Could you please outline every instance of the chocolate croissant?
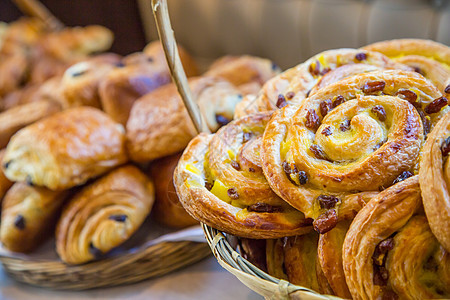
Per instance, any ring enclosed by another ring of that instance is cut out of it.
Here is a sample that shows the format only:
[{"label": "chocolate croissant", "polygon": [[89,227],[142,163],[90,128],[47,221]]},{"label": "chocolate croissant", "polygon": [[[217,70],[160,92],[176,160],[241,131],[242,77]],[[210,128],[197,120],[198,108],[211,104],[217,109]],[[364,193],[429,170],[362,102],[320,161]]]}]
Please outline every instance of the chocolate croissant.
[{"label": "chocolate croissant", "polygon": [[[127,149],[131,159],[138,162],[143,162],[152,160],[179,152],[184,149],[192,138],[196,135],[196,131],[174,84],[168,84],[138,99],[132,107],[126,128],[127,142]],[[215,131],[221,126],[227,123],[232,119],[235,105],[242,99],[241,93],[230,83],[222,79],[209,77],[199,77],[188,80],[190,85],[194,99],[197,103],[207,124],[211,131]]]},{"label": "chocolate croissant", "polygon": [[371,200],[357,215],[350,226],[345,238],[343,246],[343,263],[346,280],[353,299],[415,299],[450,298],[450,255],[433,235],[423,211],[418,175],[390,187]]},{"label": "chocolate croissant", "polygon": [[314,221],[315,229],[322,233],[330,231],[339,219],[354,215],[365,202],[381,189],[388,187],[395,181],[411,176],[417,169],[419,153],[424,141],[424,135],[448,110],[447,101],[441,106],[442,95],[432,84],[417,73],[391,70],[367,73],[347,78],[322,89],[305,100],[302,106],[290,105],[276,112],[267,126],[261,148],[262,167],[272,189],[282,198]]},{"label": "chocolate croissant", "polygon": [[136,167],[129,165],[114,170],[106,175],[87,186],[74,196],[64,208],[56,229],[56,250],[62,260],[69,264],[81,264],[98,258],[124,242],[140,227],[151,210],[154,200],[154,190],[152,182],[140,171]]},{"label": "chocolate croissant", "polygon": [[450,173],[448,156],[450,152],[450,113],[447,113],[434,128],[432,132],[430,133],[423,149],[422,158],[420,164],[419,175],[424,208],[430,226],[433,233],[446,250],[450,252],[450,222],[449,179]]},{"label": "chocolate croissant", "polygon": [[89,179],[98,176],[127,161],[125,150],[125,137],[123,127],[113,121],[105,114],[97,109],[89,107],[78,107],[57,113],[22,129],[13,136],[8,145],[2,162],[2,166],[6,176],[13,181],[26,181],[38,186],[44,186],[53,190],[61,190],[85,183]]},{"label": "chocolate croissant", "polygon": [[355,74],[364,73],[378,69],[389,69],[412,70],[412,69],[402,64],[396,63],[380,53],[363,50],[353,49],[337,49],[323,52],[316,55],[304,62],[292,68],[287,70],[275,77],[265,83],[260,92],[256,97],[248,97],[237,106],[236,111],[236,117],[262,111],[271,111],[282,107],[288,104],[301,104],[303,100],[314,92],[319,89],[315,85],[320,85],[322,80],[330,82],[335,82]]},{"label": "chocolate croissant", "polygon": [[67,195],[67,191],[52,191],[42,187],[31,186],[25,183],[15,183],[8,191],[3,201],[2,206],[0,233],[1,241],[6,248],[15,252],[29,252],[33,250],[43,242],[48,236],[55,224],[58,213]]},{"label": "chocolate croissant", "polygon": [[253,115],[234,121],[223,127],[214,135],[200,134],[189,143],[181,158],[175,171],[174,180],[178,195],[185,209],[196,219],[209,225],[229,233],[250,239],[273,238],[302,234],[311,230],[311,220],[305,219],[302,213],[294,209],[276,195],[270,188],[262,172],[259,153],[262,140],[262,135],[271,115],[267,113]]}]

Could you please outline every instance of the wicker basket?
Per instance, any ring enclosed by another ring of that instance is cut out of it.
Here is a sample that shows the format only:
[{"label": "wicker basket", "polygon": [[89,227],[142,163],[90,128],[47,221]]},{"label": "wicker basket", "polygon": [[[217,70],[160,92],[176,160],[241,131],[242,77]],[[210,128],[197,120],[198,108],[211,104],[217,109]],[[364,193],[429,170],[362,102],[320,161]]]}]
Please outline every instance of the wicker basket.
[{"label": "wicker basket", "polygon": [[186,241],[178,242],[164,242],[146,247],[141,247],[122,255],[78,266],[69,266],[60,261],[31,260],[22,258],[0,257],[0,261],[8,274],[18,281],[41,287],[62,290],[80,290],[134,283],[147,279],[165,274],[194,263],[208,256],[210,252],[206,243]]},{"label": "wicker basket", "polygon": [[232,246],[235,242],[234,237],[227,235],[226,237],[222,232],[207,225],[202,224],[203,229],[208,243],[213,253],[220,265],[235,276],[249,288],[268,299],[300,299],[305,300],[342,299],[338,297],[327,295],[322,295],[312,290],[299,286],[294,285],[286,281],[275,278],[266,273],[255,266],[240,255]]}]

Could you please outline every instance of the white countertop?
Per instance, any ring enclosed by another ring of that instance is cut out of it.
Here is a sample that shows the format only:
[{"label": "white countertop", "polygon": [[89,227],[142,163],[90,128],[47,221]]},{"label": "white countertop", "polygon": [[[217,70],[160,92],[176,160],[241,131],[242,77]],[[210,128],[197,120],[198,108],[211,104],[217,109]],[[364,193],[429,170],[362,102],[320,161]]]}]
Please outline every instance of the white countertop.
[{"label": "white countertop", "polygon": [[158,278],[131,285],[116,287],[74,292],[62,291],[55,291],[34,287],[16,282],[5,274],[4,270],[0,266],[0,300],[44,300],[63,299],[67,300],[78,299],[125,299],[129,300],[144,299],[156,299],[160,300],[171,299],[183,300],[188,299],[230,299],[237,300],[241,299],[252,300],[261,300],[263,298],[243,285],[239,280],[220,266],[212,256],[196,264],[180,270]]}]

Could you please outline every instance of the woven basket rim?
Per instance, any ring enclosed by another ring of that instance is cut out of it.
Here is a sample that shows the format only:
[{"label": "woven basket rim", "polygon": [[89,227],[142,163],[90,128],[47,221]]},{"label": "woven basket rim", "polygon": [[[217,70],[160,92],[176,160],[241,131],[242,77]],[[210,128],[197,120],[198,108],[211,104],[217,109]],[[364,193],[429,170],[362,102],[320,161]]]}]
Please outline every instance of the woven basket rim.
[{"label": "woven basket rim", "polygon": [[[239,254],[231,245],[228,238],[228,235],[214,228],[202,223],[202,227],[204,231],[207,242],[219,264],[238,278],[238,279],[260,295],[267,297],[267,294],[263,294],[258,290],[252,287],[244,281],[244,278],[239,278],[242,273],[250,276],[246,276],[246,279],[254,280],[254,285],[265,285],[265,287],[272,286],[272,290],[273,294],[269,296],[272,299],[304,299],[303,297],[310,299],[331,299],[336,300],[341,298],[334,296],[321,294],[313,290],[293,284],[284,280],[281,280],[270,275],[257,267]],[[235,270],[239,272],[234,272]]]}]

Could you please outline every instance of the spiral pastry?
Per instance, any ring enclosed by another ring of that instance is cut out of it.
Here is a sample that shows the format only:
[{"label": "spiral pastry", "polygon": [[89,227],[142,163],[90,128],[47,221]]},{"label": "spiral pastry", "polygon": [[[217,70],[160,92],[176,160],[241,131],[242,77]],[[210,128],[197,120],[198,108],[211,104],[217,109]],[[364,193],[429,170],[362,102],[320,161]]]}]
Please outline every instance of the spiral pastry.
[{"label": "spiral pastry", "polygon": [[418,176],[414,176],[387,189],[371,200],[357,215],[353,221],[345,237],[343,248],[343,265],[347,283],[353,299],[417,299],[446,298],[450,297],[450,253],[445,250],[431,232],[427,219],[423,213],[421,194]]},{"label": "spiral pastry", "polygon": [[68,193],[67,191],[52,191],[45,188],[31,186],[25,183],[15,183],[6,194],[2,204],[0,235],[1,240],[4,246],[8,249],[15,252],[27,252],[31,251],[41,244],[54,228],[58,214]]},{"label": "spiral pastry", "polygon": [[[412,70],[404,65],[394,62],[380,53],[363,50],[351,49],[337,49],[327,51],[320,53],[301,64],[284,72],[270,80],[266,82],[257,97],[247,97],[237,106],[236,113],[237,117],[261,111],[271,111],[291,103],[298,104],[302,103],[305,98],[319,89],[315,85],[326,85],[321,83],[322,79],[329,83],[334,82],[349,76],[379,69],[389,69]],[[357,66],[360,64],[364,66]]]},{"label": "spiral pastry", "polygon": [[57,226],[56,233],[56,246],[57,252],[63,261],[70,264],[80,264],[99,258],[128,239],[141,225],[151,210],[154,200],[154,190],[152,182],[141,172],[136,167],[128,165],[115,170],[87,186],[72,198],[64,209]]},{"label": "spiral pastry", "polygon": [[363,49],[382,53],[385,55],[398,62],[409,66],[424,76],[435,84],[438,89],[443,93],[450,94],[450,48],[442,44],[430,40],[408,39],[400,39],[375,43],[364,47]]},{"label": "spiral pastry", "polygon": [[391,70],[369,73],[351,77],[326,87],[308,98],[302,106],[289,106],[275,113],[264,134],[261,152],[264,172],[273,190],[294,207],[305,213],[306,217],[315,219],[314,226],[319,232],[324,233],[334,227],[339,217],[353,216],[359,209],[374,193],[392,184],[396,178],[403,179],[414,170],[424,138],[424,123],[431,127],[449,108],[435,105],[444,99],[434,86],[417,73]]},{"label": "spiral pastry", "polygon": [[450,150],[450,115],[448,112],[435,127],[428,137],[424,147],[419,171],[424,209],[430,226],[433,233],[446,250],[450,252],[450,202],[449,189],[450,167],[448,157]]},{"label": "spiral pastry", "polygon": [[265,127],[270,118],[270,113],[253,115],[234,121],[223,127],[214,135],[201,134],[192,140],[184,152],[179,162],[174,176],[177,192],[184,207],[194,218],[209,225],[229,233],[248,238],[274,238],[305,233],[310,230],[311,221],[304,218],[303,214],[292,208],[271,190],[262,172],[260,156],[260,148]]}]

